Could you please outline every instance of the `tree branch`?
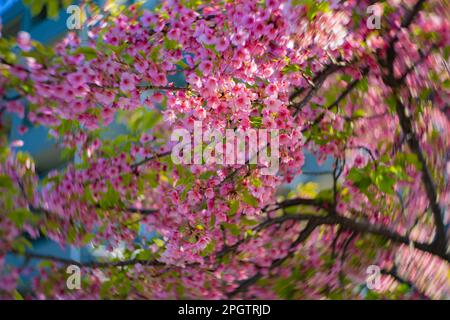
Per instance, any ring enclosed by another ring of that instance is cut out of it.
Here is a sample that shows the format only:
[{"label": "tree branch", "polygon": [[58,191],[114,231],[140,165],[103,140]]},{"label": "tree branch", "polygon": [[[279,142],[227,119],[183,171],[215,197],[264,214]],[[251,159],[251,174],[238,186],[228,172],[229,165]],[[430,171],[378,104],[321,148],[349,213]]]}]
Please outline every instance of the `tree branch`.
[{"label": "tree branch", "polygon": [[[310,221],[306,226],[300,233],[297,238],[290,246],[288,252],[284,257],[274,260],[269,268],[271,270],[279,266],[285,261],[291,257],[295,254],[295,247],[307,239],[309,236],[315,229],[318,226],[316,222]],[[242,292],[248,289],[248,287],[256,283],[264,275],[258,271],[255,275],[241,282],[238,287],[228,294],[228,298],[231,298]]]},{"label": "tree branch", "polygon": [[[410,245],[412,244],[416,249],[430,253],[443,259],[450,263],[450,255],[441,250],[432,243],[425,243],[412,240],[407,236],[398,233],[381,225],[372,224],[365,221],[358,221],[353,218],[344,217],[331,212],[332,208],[331,204],[323,203],[321,208],[328,209],[329,215],[311,214],[295,214],[285,215],[274,218],[270,218],[258,225],[256,229],[260,230],[274,224],[276,224],[291,220],[298,221],[312,221],[320,225],[338,225],[347,230],[357,232],[363,234],[370,234],[379,236],[399,244]],[[285,208],[297,205],[305,205],[318,206],[318,200],[300,199],[291,199],[281,203],[276,204],[275,208],[265,211],[270,212],[283,208]]]},{"label": "tree branch", "polygon": [[[294,116],[293,114],[294,118],[298,113],[313,97],[316,92],[320,89],[327,78],[329,76],[341,68],[343,67],[340,65],[334,64],[330,64],[332,65],[327,66],[322,72],[317,75],[313,82],[314,82],[314,86],[309,89],[309,90],[303,99],[298,103],[293,104],[289,107],[295,109]],[[295,97],[295,95],[291,96]]]},{"label": "tree branch", "polygon": [[395,268],[394,268],[390,270],[383,269],[381,270],[381,274],[390,276],[391,277],[401,284],[405,284],[412,289],[418,293],[422,299],[429,299],[429,297],[415,286],[412,282],[405,279],[399,276]]},{"label": "tree branch", "polygon": [[[398,35],[391,40],[387,50],[386,65],[388,72],[383,78],[384,83],[391,88],[395,96],[395,109],[403,132],[406,138],[409,147],[413,153],[417,156],[420,163],[421,163],[422,179],[433,215],[436,231],[435,238],[433,242],[438,251],[445,256],[447,243],[445,228],[442,216],[442,211],[437,199],[437,191],[435,183],[420,145],[419,141],[416,136],[413,128],[412,119],[406,115],[406,108],[398,96],[398,89],[403,83],[398,80],[407,78],[404,74],[400,79],[396,79],[394,73],[394,64],[396,56],[395,45],[398,40]],[[411,24],[426,0],[419,0],[409,12],[400,25],[404,28],[408,28]]]},{"label": "tree branch", "polygon": [[411,119],[406,114],[405,107],[398,97],[396,97],[396,112],[401,126],[406,138],[409,147],[416,156],[421,164],[422,175],[421,176],[433,215],[436,228],[435,244],[442,252],[446,252],[446,237],[445,228],[442,217],[442,211],[437,199],[437,191],[435,183],[419,142],[414,132]]},{"label": "tree branch", "polygon": [[145,158],[144,159],[133,164],[131,166],[132,169],[135,169],[140,166],[146,163],[159,158],[165,157],[171,154],[172,151],[167,151],[156,155]]},{"label": "tree branch", "polygon": [[[369,69],[367,67],[363,69],[361,78],[353,80],[353,81],[349,83],[345,90],[339,95],[335,101],[324,109],[328,111],[338,106],[341,101],[350,93],[353,91],[353,90],[361,80],[362,79],[368,74]],[[313,121],[308,127],[303,129],[302,132],[305,132],[310,128],[316,125],[321,122],[324,117],[326,113],[322,112],[319,116],[316,117]]]}]

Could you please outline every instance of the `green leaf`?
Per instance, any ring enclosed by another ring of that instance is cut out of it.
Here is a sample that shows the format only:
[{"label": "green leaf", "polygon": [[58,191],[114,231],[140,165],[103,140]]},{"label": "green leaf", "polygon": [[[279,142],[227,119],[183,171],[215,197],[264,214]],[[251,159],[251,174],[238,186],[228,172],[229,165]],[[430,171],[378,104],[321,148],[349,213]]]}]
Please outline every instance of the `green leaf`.
[{"label": "green leaf", "polygon": [[204,173],[200,174],[199,178],[202,180],[207,180],[216,173],[212,171],[205,171],[207,172],[202,172]]},{"label": "green leaf", "polygon": [[18,208],[20,209],[16,209],[8,214],[9,219],[12,221],[19,227],[23,226],[26,222],[32,223],[36,222],[39,218],[38,217],[33,215],[28,209],[22,208]]},{"label": "green leaf", "polygon": [[153,241],[158,247],[164,247],[165,244],[163,240],[158,238],[154,238]]},{"label": "green leaf", "polygon": [[262,183],[260,179],[256,177],[251,179],[251,184],[256,187],[261,187],[262,185]]},{"label": "green leaf", "polygon": [[254,196],[250,194],[248,190],[245,190],[242,197],[244,202],[251,206],[256,207],[258,207],[258,201]]},{"label": "green leaf", "polygon": [[418,170],[422,170],[422,165],[418,158],[416,154],[411,153],[407,153],[409,154],[406,154],[406,160],[410,163],[414,165]]},{"label": "green leaf", "polygon": [[34,1],[30,1],[31,5],[31,12],[33,16],[35,16],[39,14],[41,12],[44,5],[44,2],[41,0],[36,0]]},{"label": "green leaf", "polygon": [[385,100],[391,111],[394,112],[396,108],[396,97],[393,95],[390,96]]},{"label": "green leaf", "polygon": [[80,47],[76,49],[73,54],[75,55],[79,54],[83,54],[87,60],[91,60],[97,57],[97,52],[94,48],[88,47]]},{"label": "green leaf", "polygon": [[16,251],[23,255],[26,251],[27,247],[28,249],[32,248],[32,243],[23,237],[21,237],[16,239],[15,239],[12,244],[12,248]]},{"label": "green leaf", "polygon": [[150,58],[153,62],[157,62],[159,57],[159,53],[161,48],[160,46],[157,46],[153,47],[153,48],[150,53]]},{"label": "green leaf", "polygon": [[372,181],[369,175],[361,170],[356,168],[352,168],[349,173],[348,175],[348,179],[352,181],[354,185],[358,187],[360,190],[365,191],[372,182]]},{"label": "green leaf", "polygon": [[411,290],[409,286],[407,284],[403,283],[401,284],[399,284],[397,288],[397,292],[400,294],[405,294]]},{"label": "green leaf", "polygon": [[47,1],[47,13],[48,17],[53,18],[57,18],[59,14],[59,1],[49,0],[51,1]]},{"label": "green leaf", "polygon": [[354,111],[352,117],[355,118],[360,118],[364,117],[366,113],[365,112],[363,109],[358,109]]},{"label": "green leaf", "polygon": [[176,291],[179,297],[183,297],[184,295],[185,289],[183,285],[177,284],[176,287]]},{"label": "green leaf", "polygon": [[214,250],[216,245],[216,242],[213,240],[209,242],[202,252],[203,257],[204,256],[207,256],[211,254]]},{"label": "green leaf", "polygon": [[315,0],[294,0],[293,3],[294,6],[299,5],[303,5],[307,8],[306,9],[307,16],[311,22],[314,19],[318,12],[325,12],[329,11],[329,3],[325,1],[319,2]]},{"label": "green leaf", "polygon": [[183,60],[179,60],[179,61],[175,63],[183,69],[187,69],[189,67]]},{"label": "green leaf", "polygon": [[393,187],[395,183],[395,179],[392,178],[385,174],[381,174],[376,177],[375,182],[379,189],[384,192],[388,194],[394,194],[394,190]]},{"label": "green leaf", "polygon": [[141,250],[137,256],[138,259],[143,260],[151,260],[153,257],[153,255],[151,251],[149,250],[142,250],[142,252]]},{"label": "green leaf", "polygon": [[51,261],[47,260],[42,260],[44,261],[39,262],[38,266],[40,267],[38,268],[51,268],[53,264]]},{"label": "green leaf", "polygon": [[168,50],[173,50],[178,48],[179,46],[178,42],[175,40],[171,40],[166,37],[164,39],[164,48]]},{"label": "green leaf", "polygon": [[327,189],[320,191],[315,198],[319,200],[331,201],[333,198],[333,190],[331,189]]},{"label": "green leaf", "polygon": [[250,117],[250,121],[252,128],[260,128],[262,125],[262,117]]},{"label": "green leaf", "polygon": [[84,244],[88,244],[95,238],[95,234],[91,233],[89,233],[85,235],[84,236],[82,239],[82,243]]},{"label": "green leaf", "polygon": [[368,90],[368,80],[367,78],[363,78],[359,80],[358,84],[358,88],[364,92],[367,92]]},{"label": "green leaf", "polygon": [[134,63],[134,58],[128,54],[124,54],[126,55],[122,55],[123,60],[128,64],[131,65]]},{"label": "green leaf", "polygon": [[237,236],[240,234],[240,228],[235,224],[227,223],[223,223],[222,225],[231,232],[232,235]]},{"label": "green leaf", "polygon": [[109,280],[106,281],[101,284],[100,291],[101,298],[102,297],[109,297],[111,293],[111,289],[113,286],[113,281]]},{"label": "green leaf", "polygon": [[291,73],[297,72],[300,71],[300,67],[298,65],[292,64],[288,64],[290,65],[287,65],[281,70],[282,74]]},{"label": "green leaf", "polygon": [[229,209],[228,216],[232,216],[236,214],[238,210],[239,206],[239,201],[235,200],[231,200],[229,203],[230,211]]},{"label": "green leaf", "polygon": [[250,219],[243,217],[242,220],[241,220],[244,225],[253,226],[257,225],[259,223],[258,221],[254,219]]},{"label": "green leaf", "polygon": [[13,184],[12,179],[8,176],[4,175],[0,175],[0,188],[12,189],[13,188]]},{"label": "green leaf", "polygon": [[24,300],[24,299],[20,293],[16,290],[14,290],[13,295],[15,300]]},{"label": "green leaf", "polygon": [[158,176],[156,172],[150,172],[144,176],[146,180],[152,188],[156,188],[158,185]]}]

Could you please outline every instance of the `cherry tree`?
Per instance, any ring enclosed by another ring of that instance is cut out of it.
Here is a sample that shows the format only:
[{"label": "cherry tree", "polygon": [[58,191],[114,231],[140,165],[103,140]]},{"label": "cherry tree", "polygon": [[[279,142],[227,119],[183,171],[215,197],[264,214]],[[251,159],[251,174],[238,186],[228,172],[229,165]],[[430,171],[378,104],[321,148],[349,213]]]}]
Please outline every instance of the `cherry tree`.
[{"label": "cherry tree", "polygon": [[[21,31],[15,39],[0,37],[1,154],[0,171],[0,296],[4,298],[116,298],[155,299],[204,298],[208,299],[397,298],[448,298],[450,294],[448,278],[450,257],[448,239],[450,196],[450,133],[449,84],[450,24],[445,1],[432,0],[344,1],[278,0],[206,1],[167,0],[150,12],[139,5],[98,7],[88,1],[81,5],[88,19],[83,22],[84,35],[76,30],[51,47],[43,46]],[[178,127],[192,132],[198,120],[204,129],[247,131],[253,128],[279,130],[279,169],[276,175],[262,175],[265,163],[222,164],[207,163],[175,164],[171,156],[175,142],[169,138]],[[19,150],[20,141],[9,141],[5,114],[14,113],[36,125],[47,127],[69,162],[65,169],[53,170],[40,180],[35,171],[33,159]],[[123,246],[122,254],[86,262],[35,253],[30,241],[43,236],[63,246],[103,246],[109,250]],[[329,177],[330,187],[320,188],[309,182],[284,191],[302,173]],[[319,161],[334,160],[330,171],[302,172],[307,152]],[[39,261],[38,273],[27,292],[19,292],[20,275],[29,272],[28,261]],[[71,264],[81,268],[81,290],[68,289],[66,268]],[[23,263],[13,266],[4,262],[7,253],[23,257]],[[107,134],[111,123],[120,123],[127,129],[119,135]],[[369,265],[380,274],[374,286],[367,279]],[[379,19],[379,28],[374,28],[373,18]]]}]

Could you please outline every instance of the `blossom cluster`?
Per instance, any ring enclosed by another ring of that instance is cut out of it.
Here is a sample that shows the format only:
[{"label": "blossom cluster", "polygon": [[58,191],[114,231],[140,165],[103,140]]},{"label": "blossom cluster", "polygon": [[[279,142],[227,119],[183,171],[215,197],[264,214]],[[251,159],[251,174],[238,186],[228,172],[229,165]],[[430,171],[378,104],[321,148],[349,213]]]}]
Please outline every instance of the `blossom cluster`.
[{"label": "blossom cluster", "polygon": [[[365,10],[371,1],[298,1],[294,0],[240,1],[211,1],[192,6],[189,1],[168,0],[152,12],[137,5],[112,12],[90,28],[86,40],[71,32],[50,50],[33,41],[26,32],[19,33],[14,43],[20,50],[20,58],[1,58],[0,95],[15,89],[22,99],[0,102],[3,110],[48,128],[60,146],[77,159],[63,170],[51,172],[39,182],[30,158],[17,152],[6,153],[0,165],[1,187],[10,187],[0,201],[10,215],[0,215],[0,271],[7,251],[26,251],[18,240],[24,231],[33,239],[42,234],[63,246],[91,244],[111,248],[126,242],[125,256],[140,261],[126,270],[126,279],[112,269],[102,271],[113,280],[105,281],[92,270],[86,280],[92,290],[68,293],[56,277],[58,264],[42,269],[40,280],[33,285],[38,297],[45,297],[45,287],[53,286],[55,297],[96,297],[130,295],[149,298],[197,297],[223,298],[235,295],[272,299],[280,296],[292,298],[353,297],[367,265],[378,264],[390,268],[397,257],[422,254],[393,242],[387,243],[332,222],[316,223],[305,239],[300,238],[311,226],[306,219],[290,220],[285,216],[307,213],[306,217],[334,215],[331,219],[359,219],[425,243],[433,240],[432,202],[442,209],[444,222],[448,224],[450,204],[450,127],[448,54],[450,24],[439,1],[433,1],[405,27],[404,17],[414,12],[411,1],[384,0],[383,29],[374,31],[366,26]],[[196,162],[190,165],[174,163],[169,156],[176,143],[169,138],[176,129],[192,133],[200,122],[202,132],[247,132],[254,129],[279,131],[279,169],[276,175],[264,175],[264,166],[252,163]],[[307,152],[320,163],[334,158],[331,188],[321,191],[303,185],[290,192],[283,192],[302,172]],[[438,197],[430,199],[418,150],[427,156]],[[398,112],[400,103],[414,120],[412,127],[418,140],[416,150],[406,146],[411,139]],[[17,270],[0,283],[0,295],[14,291],[18,276]],[[425,290],[433,298],[449,296],[448,283],[436,280],[440,285]],[[107,127],[122,122],[127,133],[111,138]],[[240,291],[241,284],[251,278],[265,280]],[[447,261],[437,260],[439,268],[448,269]],[[391,282],[387,281],[385,292],[393,292]],[[148,240],[141,231],[157,235]],[[165,265],[162,270],[149,261]],[[412,259],[423,268],[421,259]]]}]

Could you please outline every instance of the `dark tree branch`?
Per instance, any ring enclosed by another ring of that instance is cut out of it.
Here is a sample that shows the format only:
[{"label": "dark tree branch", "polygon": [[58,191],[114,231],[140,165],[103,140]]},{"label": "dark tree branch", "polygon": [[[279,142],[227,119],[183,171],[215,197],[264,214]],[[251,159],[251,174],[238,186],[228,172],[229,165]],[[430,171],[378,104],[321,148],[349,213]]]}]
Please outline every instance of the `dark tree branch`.
[{"label": "dark tree branch", "polygon": [[354,81],[350,82],[346,88],[331,105],[330,105],[326,108],[329,110],[339,105],[339,104],[359,83],[368,73],[369,69],[368,67],[365,67],[362,72],[361,78],[353,80]]},{"label": "dark tree branch", "polygon": [[320,89],[327,78],[329,76],[340,69],[343,66],[335,64],[334,64],[327,66],[322,72],[317,75],[313,82],[314,82],[314,86],[310,88],[303,99],[299,102],[291,105],[290,107],[294,109],[295,109],[294,116],[295,117],[302,108],[312,99],[316,92]]},{"label": "dark tree branch", "polygon": [[171,154],[172,151],[167,151],[156,155],[145,158],[144,159],[133,164],[131,166],[132,169],[135,169],[142,165],[146,164],[146,163],[156,159],[165,157]]},{"label": "dark tree branch", "polygon": [[408,28],[411,24],[416,16],[418,14],[422,7],[425,2],[425,0],[419,0],[414,6],[408,13],[405,18],[402,22],[401,27],[404,28]]},{"label": "dark tree branch", "polygon": [[381,274],[390,276],[391,277],[397,281],[398,283],[407,285],[410,288],[415,291],[420,295],[421,299],[429,299],[429,297],[418,288],[416,287],[414,283],[399,276],[397,272],[395,266],[393,269],[389,270],[383,269],[381,270]]},{"label": "dark tree branch", "polygon": [[372,224],[366,221],[358,221],[353,218],[348,218],[335,214],[332,209],[332,204],[326,202],[309,199],[291,199],[281,203],[276,204],[274,208],[269,209],[265,212],[271,212],[280,209],[298,205],[307,205],[319,207],[328,211],[328,215],[310,214],[298,214],[284,215],[279,217],[267,219],[256,228],[260,230],[274,224],[276,224],[291,220],[298,221],[313,221],[320,225],[336,225],[340,226],[344,229],[362,234],[370,234],[382,237],[398,244],[410,245],[412,244],[416,249],[430,253],[443,259],[450,263],[450,255],[441,250],[432,243],[426,243],[415,241],[404,235],[398,233],[381,225]]},{"label": "dark tree branch", "polygon": [[289,199],[282,202],[276,203],[272,205],[269,205],[263,208],[262,211],[268,213],[276,211],[280,209],[301,205],[310,206],[314,206],[318,207],[322,209],[329,210],[333,204],[323,200],[314,199],[300,198],[295,198],[293,199]]},{"label": "dark tree branch", "polygon": [[138,213],[143,215],[147,215],[152,214],[159,212],[159,209],[145,209],[141,208],[129,207],[124,209],[128,212],[134,213]]},{"label": "dark tree branch", "polygon": [[[306,226],[300,233],[296,240],[291,244],[287,254],[284,257],[274,260],[269,268],[271,270],[282,265],[283,262],[292,257],[295,253],[295,247],[306,240],[309,236],[315,229],[318,226],[316,222],[310,221]],[[263,277],[262,273],[258,271],[255,275],[241,282],[238,287],[231,292],[227,295],[230,299],[238,294],[246,291],[250,286],[254,284]]]},{"label": "dark tree branch", "polygon": [[346,239],[343,245],[343,247],[340,260],[340,266],[339,277],[342,284],[344,277],[343,269],[344,263],[347,257],[348,253],[348,248],[352,241],[356,238],[357,234],[356,232],[352,232],[350,236]]},{"label": "dark tree branch", "polygon": [[[345,90],[337,97],[335,101],[324,109],[328,111],[338,106],[340,102],[350,94],[357,85],[368,73],[369,69],[367,67],[363,69],[361,78],[353,80],[351,83],[349,83]],[[316,117],[310,125],[302,130],[302,132],[305,132],[309,129],[313,127],[322,121],[326,113],[327,112],[322,112],[321,114]]]},{"label": "dark tree branch", "polygon": [[331,256],[334,260],[335,259],[337,254],[336,253],[336,249],[337,243],[341,234],[342,234],[343,229],[339,226],[335,236],[333,239],[331,246],[332,250],[331,251]]},{"label": "dark tree branch", "polygon": [[15,101],[21,99],[22,97],[21,95],[17,95],[10,97],[9,97],[5,95],[2,98],[2,100],[9,102],[10,101]]},{"label": "dark tree branch", "polygon": [[190,89],[189,87],[185,87],[167,86],[157,86],[149,85],[141,84],[143,85],[138,85],[139,88],[142,88],[148,90],[155,90],[172,91],[189,91]]},{"label": "dark tree branch", "polygon": [[[187,91],[191,89],[188,87],[165,86],[156,86],[144,84],[138,84],[137,87],[147,90],[152,90],[173,91]],[[86,83],[89,85],[96,88],[103,89],[118,89],[118,87],[112,86],[103,85],[99,85],[95,83]]]},{"label": "dark tree branch", "polygon": [[305,175],[309,175],[313,176],[320,175],[333,175],[333,171],[302,171],[302,174]]},{"label": "dark tree branch", "polygon": [[[403,132],[406,138],[409,147],[413,153],[417,156],[420,163],[421,163],[422,179],[433,215],[436,231],[435,239],[433,243],[436,248],[442,255],[446,255],[447,242],[445,228],[442,216],[442,210],[438,202],[437,191],[435,183],[418,139],[414,131],[413,126],[412,119],[406,115],[406,108],[398,96],[398,89],[403,83],[399,81],[406,78],[406,74],[402,76],[401,79],[397,79],[394,74],[394,64],[396,57],[395,45],[398,40],[398,36],[395,36],[390,42],[387,52],[386,60],[384,64],[389,72],[383,78],[384,83],[391,88],[395,96],[395,110],[398,117]],[[419,0],[408,13],[402,23],[402,28],[408,28],[411,24],[426,0]]]},{"label": "dark tree branch", "polygon": [[438,202],[437,191],[435,183],[419,142],[414,132],[411,119],[406,114],[406,109],[405,107],[398,97],[396,99],[396,112],[398,116],[400,124],[405,135],[408,145],[411,150],[417,157],[421,165],[422,176],[421,176],[433,215],[436,229],[435,245],[443,252],[445,252],[447,243],[446,239],[445,228],[442,217],[442,210]]},{"label": "dark tree branch", "polygon": [[419,52],[420,57],[419,60],[412,64],[400,77],[398,81],[400,82],[398,83],[403,83],[408,75],[422,63],[431,53],[437,46],[434,45],[430,47],[425,53],[421,50]]}]

